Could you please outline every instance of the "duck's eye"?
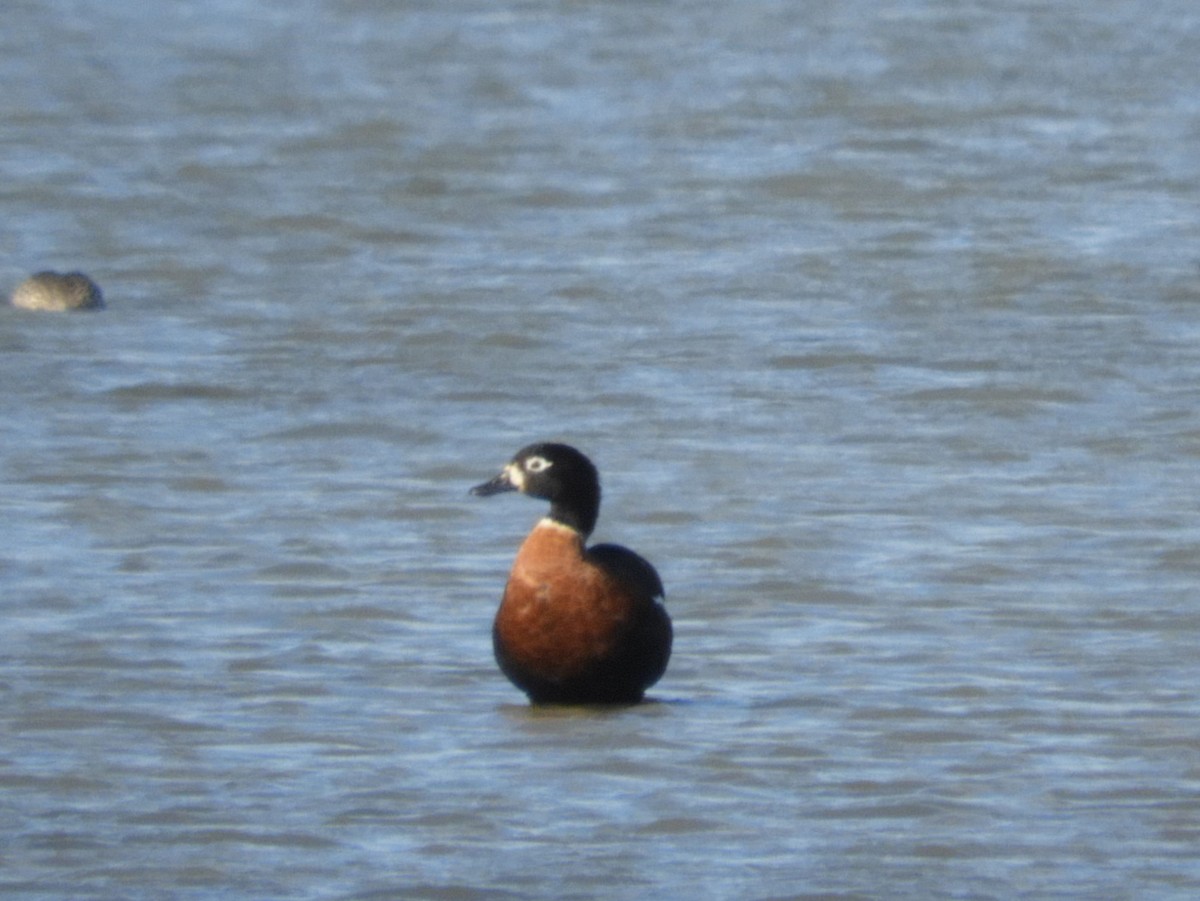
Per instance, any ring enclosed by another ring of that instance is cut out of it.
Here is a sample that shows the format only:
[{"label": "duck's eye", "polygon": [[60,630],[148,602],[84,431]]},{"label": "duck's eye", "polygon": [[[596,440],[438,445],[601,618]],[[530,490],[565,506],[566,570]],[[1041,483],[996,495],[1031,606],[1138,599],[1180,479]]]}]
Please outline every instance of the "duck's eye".
[{"label": "duck's eye", "polygon": [[551,461],[539,456],[529,458],[525,461],[524,466],[525,470],[532,474],[539,473],[547,469],[552,465]]}]

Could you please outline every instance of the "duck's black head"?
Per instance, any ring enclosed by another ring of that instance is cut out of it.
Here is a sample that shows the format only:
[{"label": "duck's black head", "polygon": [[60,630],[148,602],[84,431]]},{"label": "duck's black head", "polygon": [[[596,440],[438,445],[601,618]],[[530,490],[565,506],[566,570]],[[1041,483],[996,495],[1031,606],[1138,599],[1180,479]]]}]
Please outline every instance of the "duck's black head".
[{"label": "duck's black head", "polygon": [[558,443],[535,443],[520,450],[496,477],[471,489],[473,495],[484,497],[515,490],[532,497],[550,501],[550,518],[577,530],[587,537],[594,528],[600,504],[600,488],[597,470],[588,458],[574,447]]}]

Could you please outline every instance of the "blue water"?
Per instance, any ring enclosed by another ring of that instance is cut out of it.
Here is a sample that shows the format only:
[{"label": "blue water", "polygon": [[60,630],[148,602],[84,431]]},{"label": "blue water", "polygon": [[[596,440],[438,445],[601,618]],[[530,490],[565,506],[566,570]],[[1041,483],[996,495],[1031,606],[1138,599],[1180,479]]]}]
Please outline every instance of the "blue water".
[{"label": "blue water", "polygon": [[[1192,898],[1200,889],[1200,523],[1200,219],[1200,13],[1189,5],[948,3],[384,3],[368,0],[163,5],[17,0],[0,30],[0,276],[4,292],[39,268],[84,269],[105,289],[106,312],[71,315],[0,311],[0,890],[6,898],[712,898]],[[631,545],[660,569],[676,627],[675,659],[647,705],[623,710],[530,709],[492,663],[489,627],[513,553],[542,506],[517,496],[483,502],[466,494],[526,442],[569,439],[598,462],[606,492],[596,539]]]}]

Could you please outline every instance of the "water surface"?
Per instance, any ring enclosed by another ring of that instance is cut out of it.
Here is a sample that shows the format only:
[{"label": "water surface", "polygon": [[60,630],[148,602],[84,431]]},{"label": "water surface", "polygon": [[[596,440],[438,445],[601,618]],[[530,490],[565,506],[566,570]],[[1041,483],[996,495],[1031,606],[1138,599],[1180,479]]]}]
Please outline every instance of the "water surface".
[{"label": "water surface", "polygon": [[[86,269],[106,291],[107,312],[64,316],[0,310],[0,597],[5,625],[0,641],[0,887],[7,898],[646,898],[686,891],[695,898],[1187,898],[1200,891],[1200,615],[1196,608],[1200,443],[1199,14],[1189,4],[791,3],[383,3],[365,0],[164,5],[10,2],[0,40],[0,278],[6,291],[38,268]],[[490,622],[514,549],[542,509],[519,497],[483,502],[465,494],[523,444],[542,437],[571,440],[598,462],[607,488],[597,539],[627,542],[659,566],[677,628],[675,660],[645,706],[619,710],[529,709],[491,662]]]}]

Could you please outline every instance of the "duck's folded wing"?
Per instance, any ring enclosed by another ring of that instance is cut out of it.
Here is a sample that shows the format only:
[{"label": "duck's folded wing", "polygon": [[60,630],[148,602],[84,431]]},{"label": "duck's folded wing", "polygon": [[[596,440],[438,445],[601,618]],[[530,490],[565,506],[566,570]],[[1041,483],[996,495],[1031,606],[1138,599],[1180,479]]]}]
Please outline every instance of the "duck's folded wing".
[{"label": "duck's folded wing", "polygon": [[659,574],[651,563],[628,548],[614,544],[600,544],[589,547],[586,553],[589,559],[650,598],[665,599],[665,590]]}]

